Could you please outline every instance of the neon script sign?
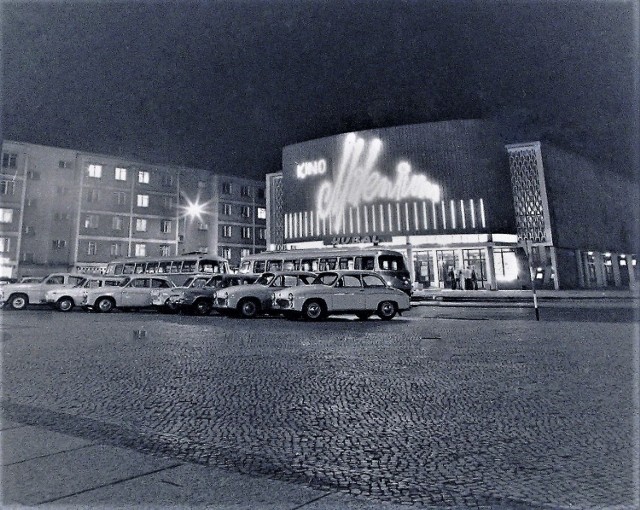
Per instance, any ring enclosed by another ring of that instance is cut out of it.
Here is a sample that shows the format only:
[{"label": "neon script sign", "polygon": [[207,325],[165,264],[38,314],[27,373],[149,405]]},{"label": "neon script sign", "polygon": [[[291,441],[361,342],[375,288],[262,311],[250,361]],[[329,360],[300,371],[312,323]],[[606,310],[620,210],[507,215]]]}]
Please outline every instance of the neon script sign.
[{"label": "neon script sign", "polygon": [[341,161],[334,182],[325,181],[321,184],[317,195],[316,208],[319,219],[331,217],[336,224],[342,224],[347,206],[356,207],[362,204],[383,200],[400,202],[409,199],[429,200],[435,203],[440,201],[441,192],[439,186],[430,182],[424,174],[412,173],[411,165],[404,161],[397,163],[395,181],[379,173],[376,165],[382,146],[382,141],[376,138],[370,141],[367,148],[365,140],[351,133],[345,139]]}]

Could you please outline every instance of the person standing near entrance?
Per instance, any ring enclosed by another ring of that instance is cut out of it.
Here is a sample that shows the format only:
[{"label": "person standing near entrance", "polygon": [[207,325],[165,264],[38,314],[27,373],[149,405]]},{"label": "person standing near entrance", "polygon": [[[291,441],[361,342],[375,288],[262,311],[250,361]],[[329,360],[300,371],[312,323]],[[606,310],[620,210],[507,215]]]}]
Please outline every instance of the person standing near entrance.
[{"label": "person standing near entrance", "polygon": [[448,277],[450,281],[450,286],[452,290],[456,290],[456,279],[454,270],[452,266],[450,266],[449,269],[448,273]]},{"label": "person standing near entrance", "polygon": [[459,269],[457,273],[456,284],[457,282],[457,288],[461,290],[464,290],[464,277],[462,269]]},{"label": "person standing near entrance", "polygon": [[475,270],[475,266],[471,266],[471,273],[472,289],[474,290],[478,290],[478,288],[477,275]]},{"label": "person standing near entrance", "polygon": [[470,268],[466,266],[465,267],[463,272],[464,278],[464,289],[467,290],[471,290],[473,289],[472,276],[472,272]]}]

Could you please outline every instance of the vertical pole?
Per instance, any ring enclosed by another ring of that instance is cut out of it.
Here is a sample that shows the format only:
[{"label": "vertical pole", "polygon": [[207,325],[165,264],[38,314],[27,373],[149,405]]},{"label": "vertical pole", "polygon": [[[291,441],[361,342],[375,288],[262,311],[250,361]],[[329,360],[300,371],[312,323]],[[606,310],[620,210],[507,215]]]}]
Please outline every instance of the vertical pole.
[{"label": "vertical pole", "polygon": [[530,241],[524,239],[524,246],[525,252],[527,256],[532,286],[533,301],[534,305],[536,320],[538,321],[540,320],[538,304],[536,291],[535,276],[532,264],[531,263],[531,248]]}]

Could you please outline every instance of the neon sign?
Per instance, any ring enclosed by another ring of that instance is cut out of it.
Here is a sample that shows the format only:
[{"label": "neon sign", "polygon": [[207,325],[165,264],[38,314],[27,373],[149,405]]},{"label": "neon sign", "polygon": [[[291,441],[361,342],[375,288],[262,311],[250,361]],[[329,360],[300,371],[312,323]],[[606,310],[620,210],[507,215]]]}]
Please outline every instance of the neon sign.
[{"label": "neon sign", "polygon": [[424,174],[412,173],[411,165],[405,161],[398,162],[394,181],[383,175],[375,168],[382,146],[382,141],[376,138],[370,141],[367,148],[365,140],[352,133],[346,136],[341,160],[335,180],[322,182],[317,194],[316,207],[317,214],[320,219],[331,217],[336,225],[342,224],[347,206],[357,207],[363,203],[369,203],[382,200],[398,202],[409,199],[429,200],[435,203],[440,201],[440,187],[430,182]]},{"label": "neon sign", "polygon": [[320,158],[320,160],[308,162],[304,162],[296,165],[296,177],[299,179],[303,179],[310,176],[317,175],[322,175],[326,173],[326,160]]}]

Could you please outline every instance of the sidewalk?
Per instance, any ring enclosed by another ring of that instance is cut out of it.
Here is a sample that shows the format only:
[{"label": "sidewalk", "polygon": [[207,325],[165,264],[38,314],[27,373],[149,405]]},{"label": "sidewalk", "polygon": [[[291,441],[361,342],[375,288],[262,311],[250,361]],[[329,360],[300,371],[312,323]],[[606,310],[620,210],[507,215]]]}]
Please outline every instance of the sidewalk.
[{"label": "sidewalk", "polygon": [[49,430],[4,419],[0,425],[0,440],[2,456],[2,476],[0,508],[15,508],[37,506],[41,508],[162,508],[204,507],[218,509],[293,509],[324,510],[334,509],[357,510],[401,510],[407,506],[366,500],[335,491],[318,490],[302,485],[159,457],[128,449],[98,443]]},{"label": "sidewalk", "polygon": [[[463,302],[483,301],[492,302],[531,302],[533,294],[531,290],[475,290],[427,289],[415,290],[412,295],[412,301]],[[632,290],[597,290],[536,290],[537,298],[541,301],[560,300],[564,299],[575,300],[636,300],[640,298],[640,289]]]}]

